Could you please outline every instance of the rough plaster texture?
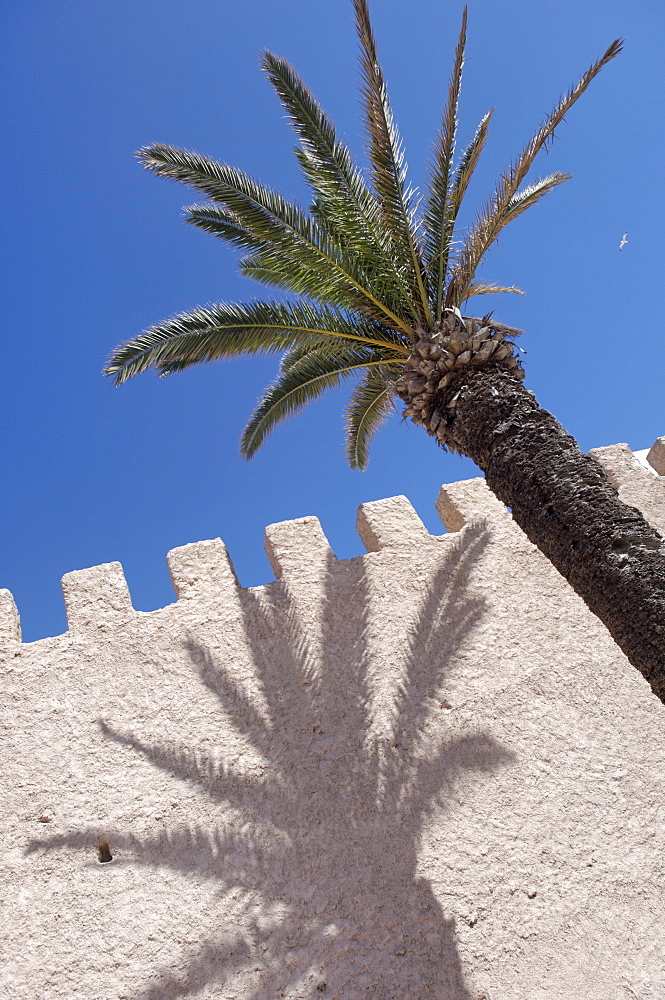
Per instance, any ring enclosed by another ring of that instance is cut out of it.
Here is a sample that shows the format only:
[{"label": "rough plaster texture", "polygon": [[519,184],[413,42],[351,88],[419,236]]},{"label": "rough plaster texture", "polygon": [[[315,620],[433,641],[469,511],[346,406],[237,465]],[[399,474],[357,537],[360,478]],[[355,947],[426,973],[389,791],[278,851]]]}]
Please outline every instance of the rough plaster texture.
[{"label": "rough plaster texture", "polygon": [[[6,591],[2,602],[4,792],[0,802],[3,900],[0,996],[13,1000],[174,1000],[185,997],[263,1000],[327,997],[343,1000],[662,1000],[665,995],[665,770],[665,710],[597,621],[479,480],[445,486],[438,505],[450,534],[430,537],[405,497],[366,504],[357,519],[367,555],[338,562],[314,516],[270,526],[265,537],[277,580],[260,588],[240,589],[221,540],[176,548],[168,559],[178,601],[153,613],[134,612],[119,563],[69,573],[63,580],[69,632],[21,646],[14,604]],[[618,446],[596,453],[632,498],[663,524],[663,485]],[[99,843],[108,842],[113,861],[98,861]]]}]

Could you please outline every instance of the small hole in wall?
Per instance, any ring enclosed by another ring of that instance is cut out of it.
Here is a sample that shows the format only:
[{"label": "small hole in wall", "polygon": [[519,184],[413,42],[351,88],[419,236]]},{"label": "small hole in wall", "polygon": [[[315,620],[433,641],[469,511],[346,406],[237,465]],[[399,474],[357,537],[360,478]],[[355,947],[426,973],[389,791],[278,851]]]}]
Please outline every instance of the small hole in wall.
[{"label": "small hole in wall", "polygon": [[104,841],[100,841],[97,848],[98,858],[100,863],[107,863],[111,861],[113,857],[110,851],[108,842]]}]

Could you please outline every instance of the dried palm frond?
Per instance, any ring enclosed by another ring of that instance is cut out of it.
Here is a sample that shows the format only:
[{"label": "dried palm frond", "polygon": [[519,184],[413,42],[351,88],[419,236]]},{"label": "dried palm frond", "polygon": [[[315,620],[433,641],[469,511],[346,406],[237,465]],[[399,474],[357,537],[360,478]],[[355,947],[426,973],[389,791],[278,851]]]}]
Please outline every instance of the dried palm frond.
[{"label": "dried palm frond", "polygon": [[[465,299],[465,289],[471,281],[482,259],[503,228],[520,213],[510,214],[509,207],[538,153],[545,149],[568,111],[581,96],[604,66],[622,51],[622,41],[618,39],[611,43],[605,52],[583,75],[559,102],[540,127],[515,161],[501,176],[494,194],[482,210],[466,238],[456,266],[453,271],[446,296],[446,305],[458,305]],[[552,182],[541,194],[567,179],[569,175],[555,174],[545,180]]]},{"label": "dried palm frond", "polygon": [[476,296],[486,294],[495,294],[512,293],[522,295],[526,294],[522,290],[514,286],[500,286],[492,283],[481,281],[476,281],[470,283],[467,289],[466,299]]}]

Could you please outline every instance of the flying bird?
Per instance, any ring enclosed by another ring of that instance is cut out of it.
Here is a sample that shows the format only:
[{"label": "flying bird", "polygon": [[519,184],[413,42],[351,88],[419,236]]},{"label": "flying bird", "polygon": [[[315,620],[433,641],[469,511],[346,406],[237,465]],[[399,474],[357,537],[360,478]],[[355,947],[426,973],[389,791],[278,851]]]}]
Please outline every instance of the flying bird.
[{"label": "flying bird", "polygon": [[621,239],[619,246],[619,250],[621,251],[624,245],[628,242],[627,238],[628,234],[624,233]]}]

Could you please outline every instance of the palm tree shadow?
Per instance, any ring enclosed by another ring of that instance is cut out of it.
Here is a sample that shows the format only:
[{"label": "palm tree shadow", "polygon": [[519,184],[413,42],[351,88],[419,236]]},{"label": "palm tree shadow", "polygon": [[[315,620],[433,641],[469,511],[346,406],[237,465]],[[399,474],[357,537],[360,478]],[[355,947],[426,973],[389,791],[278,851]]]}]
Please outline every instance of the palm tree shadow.
[{"label": "palm tree shadow", "polygon": [[[422,833],[433,812],[445,810],[451,788],[508,763],[513,756],[487,734],[451,735],[443,690],[452,657],[485,614],[485,601],[469,591],[469,572],[488,540],[482,525],[467,528],[459,539],[446,539],[437,573],[403,637],[402,663],[390,663],[389,697],[377,711],[376,680],[386,674],[386,664],[378,661],[370,611],[374,587],[366,557],[340,563],[330,554],[319,585],[306,594],[291,592],[287,581],[241,593],[244,627],[260,689],[260,699],[248,696],[235,677],[232,665],[221,665],[208,647],[189,635],[185,649],[202,683],[213,693],[225,718],[265,763],[260,776],[198,752],[142,740],[100,723],[109,740],[129,746],[169,774],[201,788],[212,800],[231,807],[229,824],[213,831],[183,825],[142,841],[116,830],[116,843],[131,844],[135,861],[203,874],[234,899],[236,933],[208,942],[193,954],[182,977],[165,971],[136,1000],[174,1000],[242,978],[246,1000],[315,996],[322,992],[354,1000],[365,996],[470,1000],[455,943],[454,922],[446,917],[428,881],[417,874]],[[29,850],[89,844],[92,830],[56,840],[33,842]],[[320,628],[311,628],[311,609],[316,604]]]}]

